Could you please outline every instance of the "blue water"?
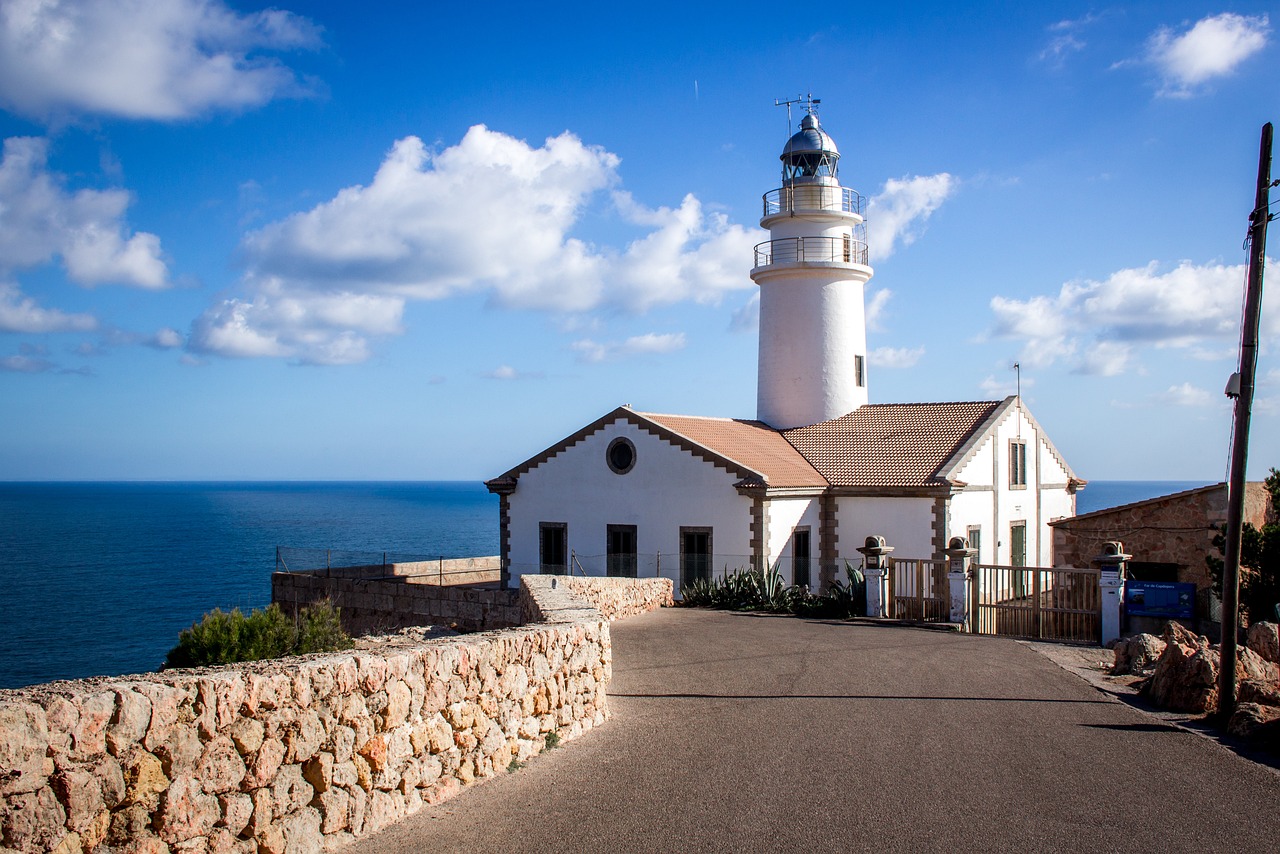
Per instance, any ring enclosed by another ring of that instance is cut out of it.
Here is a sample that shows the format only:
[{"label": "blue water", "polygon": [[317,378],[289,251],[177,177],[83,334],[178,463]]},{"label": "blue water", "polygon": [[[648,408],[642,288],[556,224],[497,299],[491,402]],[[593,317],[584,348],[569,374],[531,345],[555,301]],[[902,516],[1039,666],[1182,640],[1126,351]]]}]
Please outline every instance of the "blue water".
[{"label": "blue water", "polygon": [[1083,514],[1208,485],[1210,481],[1099,481],[1090,483],[1077,494],[1077,514]]},{"label": "blue water", "polygon": [[[181,631],[213,607],[250,609],[268,604],[277,546],[366,552],[370,563],[388,551],[400,559],[498,554],[497,500],[478,483],[425,482],[421,483],[98,483],[0,484],[0,689],[60,679],[154,671]],[[1091,483],[1078,495],[1077,510],[1082,513],[1204,485],[1200,482],[1102,482]]]},{"label": "blue water", "polygon": [[249,609],[268,605],[277,545],[394,554],[400,557],[456,557],[498,554],[498,501],[478,483],[426,482],[418,483],[57,483],[0,485],[0,689],[60,679],[156,670],[181,631],[214,607]]}]

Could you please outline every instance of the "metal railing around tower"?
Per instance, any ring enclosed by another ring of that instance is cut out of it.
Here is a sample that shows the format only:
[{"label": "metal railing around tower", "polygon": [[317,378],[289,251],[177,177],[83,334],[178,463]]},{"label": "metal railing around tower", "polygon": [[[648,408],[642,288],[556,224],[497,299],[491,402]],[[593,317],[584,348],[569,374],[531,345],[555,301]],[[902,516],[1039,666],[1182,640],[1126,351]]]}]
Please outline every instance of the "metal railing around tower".
[{"label": "metal railing around tower", "polygon": [[826,263],[868,265],[870,260],[866,241],[845,237],[810,236],[775,239],[755,245],[755,268],[777,264],[816,263]]},{"label": "metal railing around tower", "polygon": [[839,186],[801,184],[774,189],[763,195],[763,211],[766,216],[798,210],[838,211],[863,215],[865,210],[865,198],[853,190]]}]

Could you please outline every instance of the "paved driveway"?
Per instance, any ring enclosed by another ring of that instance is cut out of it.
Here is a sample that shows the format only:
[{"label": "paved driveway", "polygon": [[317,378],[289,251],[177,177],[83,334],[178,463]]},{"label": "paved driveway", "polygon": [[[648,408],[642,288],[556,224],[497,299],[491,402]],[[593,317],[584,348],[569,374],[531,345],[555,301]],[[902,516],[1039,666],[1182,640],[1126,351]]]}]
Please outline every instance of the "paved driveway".
[{"label": "paved driveway", "polygon": [[1116,701],[1016,641],[895,627],[672,609],[614,624],[613,719],[603,727],[537,758],[519,772],[486,783],[441,806],[429,808],[348,850],[359,852],[496,851],[996,850],[1276,851],[1280,776],[1195,735],[1175,729]]}]

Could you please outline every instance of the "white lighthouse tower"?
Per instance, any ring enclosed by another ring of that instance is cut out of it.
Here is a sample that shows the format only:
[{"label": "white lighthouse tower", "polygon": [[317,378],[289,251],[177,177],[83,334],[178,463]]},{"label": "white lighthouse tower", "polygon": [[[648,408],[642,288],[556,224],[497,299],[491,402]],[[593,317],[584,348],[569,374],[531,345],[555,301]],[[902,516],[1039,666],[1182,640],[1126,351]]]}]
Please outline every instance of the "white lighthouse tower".
[{"label": "white lighthouse tower", "polygon": [[808,425],[841,417],[868,402],[864,286],[874,273],[868,262],[863,197],[838,181],[839,152],[832,138],[820,128],[815,101],[809,98],[800,128],[788,141],[782,153],[782,186],[765,194],[761,226],[769,230],[771,239],[755,247],[755,264],[750,275],[760,288],[758,419],[779,430]]}]

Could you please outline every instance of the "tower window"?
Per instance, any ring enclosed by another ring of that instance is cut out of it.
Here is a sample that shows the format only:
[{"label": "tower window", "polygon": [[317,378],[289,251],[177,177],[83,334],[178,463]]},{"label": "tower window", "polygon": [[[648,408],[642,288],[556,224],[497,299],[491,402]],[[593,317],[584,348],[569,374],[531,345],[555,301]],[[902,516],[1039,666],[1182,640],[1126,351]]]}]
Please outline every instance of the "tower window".
[{"label": "tower window", "polygon": [[626,474],[633,468],[636,460],[636,450],[632,442],[625,437],[616,437],[609,445],[606,452],[606,460],[610,469],[617,474]]},{"label": "tower window", "polygon": [[843,261],[849,264],[852,260],[852,237],[849,233],[843,236]]},{"label": "tower window", "polygon": [[858,387],[865,387],[866,383],[864,364],[864,357],[861,355],[854,355],[855,380]]}]

